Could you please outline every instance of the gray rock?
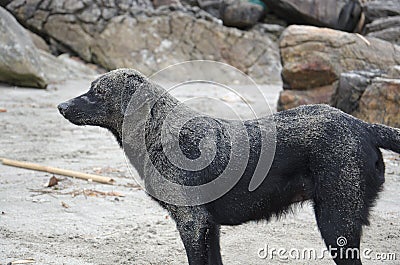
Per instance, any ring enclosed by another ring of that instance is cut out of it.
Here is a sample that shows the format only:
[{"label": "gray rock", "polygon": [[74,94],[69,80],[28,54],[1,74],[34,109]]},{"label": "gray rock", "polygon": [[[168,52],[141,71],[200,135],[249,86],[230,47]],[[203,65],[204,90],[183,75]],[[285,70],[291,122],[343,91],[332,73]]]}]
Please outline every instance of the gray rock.
[{"label": "gray rock", "polygon": [[[190,60],[206,59],[224,62],[238,68],[260,82],[280,81],[280,63],[278,46],[273,35],[256,29],[249,31],[244,31],[223,26],[220,21],[200,9],[188,9],[184,7],[161,7],[156,10],[144,10],[132,7],[137,3],[144,0],[122,2],[115,0],[96,2],[101,11],[101,16],[96,12],[91,20],[88,10],[88,19],[77,18],[79,14],[84,13],[93,4],[95,0],[87,0],[85,8],[76,14],[60,7],[64,1],[58,0],[55,8],[52,0],[46,11],[48,16],[38,15],[44,9],[38,9],[36,5],[31,6],[29,1],[25,5],[8,6],[19,19],[45,36],[58,48],[78,55],[87,62],[93,62],[109,70],[122,67],[132,67],[147,75],[151,74],[174,63]],[[29,18],[25,16],[26,9],[35,10]],[[104,18],[104,10],[112,11]]]},{"label": "gray rock", "polygon": [[[92,4],[86,8],[85,7],[81,13],[77,15],[78,19],[82,21],[82,22],[91,23],[96,23],[99,19],[102,13],[101,9],[95,4]],[[73,13],[75,12],[70,12]]]},{"label": "gray rock", "polygon": [[49,46],[43,38],[36,34],[30,31],[28,31],[29,34],[34,44],[38,49],[43,50],[47,52],[50,52],[50,48]]},{"label": "gray rock", "polygon": [[0,81],[15,85],[32,87],[45,88],[47,84],[41,65],[39,54],[30,37],[26,30],[20,25],[18,23],[14,17],[0,6]]},{"label": "gray rock", "polygon": [[86,7],[85,6],[83,2],[84,1],[78,0],[66,0],[65,3],[65,9],[71,12],[78,12]]},{"label": "gray rock", "polygon": [[389,78],[396,79],[400,79],[400,65],[397,65],[392,67],[388,70],[387,77]]},{"label": "gray rock", "polygon": [[[195,0],[195,5],[197,5],[203,10],[207,12],[213,16],[217,18],[221,18],[220,10],[223,3],[223,1],[221,0],[197,0],[196,2]],[[190,5],[193,5],[193,3],[190,3],[190,1],[185,2]]]},{"label": "gray rock", "polygon": [[181,5],[180,1],[178,0],[154,0],[152,1],[154,8],[157,8],[161,6],[179,5]]},{"label": "gray rock", "polygon": [[45,77],[48,82],[52,84],[57,83],[69,79],[77,79],[81,78],[85,79],[90,78],[94,78],[94,76],[99,75],[97,71],[87,66],[81,61],[76,59],[72,59],[68,54],[63,54],[57,57],[54,56],[44,51],[39,51],[40,59],[44,72]]},{"label": "gray rock", "polygon": [[366,1],[364,4],[364,11],[367,21],[373,21],[377,19],[386,17],[391,16],[399,16],[400,14],[400,5],[399,0],[369,0],[371,1]]},{"label": "gray rock", "polygon": [[394,16],[392,17],[386,17],[374,20],[374,21],[366,26],[366,28],[367,36],[379,38],[396,44],[400,45],[400,16]]},{"label": "gray rock", "polygon": [[223,21],[224,25],[229,26],[235,27],[243,29],[248,28],[253,26],[260,20],[263,15],[264,11],[264,7],[261,5],[253,3],[240,0],[234,0],[230,1],[225,1],[221,8],[221,17]]}]

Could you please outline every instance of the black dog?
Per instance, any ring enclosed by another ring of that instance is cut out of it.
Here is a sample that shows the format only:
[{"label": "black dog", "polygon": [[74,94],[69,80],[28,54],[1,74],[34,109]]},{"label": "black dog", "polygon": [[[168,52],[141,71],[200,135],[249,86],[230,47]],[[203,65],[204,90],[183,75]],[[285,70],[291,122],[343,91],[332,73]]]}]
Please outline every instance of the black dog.
[{"label": "black dog", "polygon": [[[120,69],[106,74],[94,81],[87,93],[57,106],[62,115],[74,124],[100,126],[111,130],[126,153],[135,152],[128,158],[148,184],[147,191],[151,194],[163,194],[166,200],[155,199],[168,210],[176,223],[187,253],[189,264],[222,264],[219,241],[219,225],[237,225],[252,220],[268,220],[271,216],[284,214],[295,203],[312,200],[318,225],[326,245],[344,253],[348,250],[359,250],[362,225],[368,225],[369,210],[375,201],[384,181],[384,164],[379,147],[400,153],[400,130],[382,125],[366,123],[327,105],[309,105],[277,113],[270,117],[241,122],[248,136],[248,162],[236,183],[223,196],[201,204],[182,205],[170,203],[168,198],[183,197],[191,201],[191,197],[201,195],[169,190],[159,179],[151,177],[161,171],[162,177],[178,185],[197,186],[212,181],[222,174],[231,158],[232,140],[227,128],[238,126],[239,122],[211,118],[203,115],[190,120],[184,124],[177,135],[166,135],[178,141],[180,149],[186,158],[193,161],[202,155],[202,151],[207,150],[208,146],[201,147],[202,138],[212,134],[215,143],[214,158],[207,167],[196,170],[184,170],[174,165],[163,151],[161,126],[167,117],[180,103],[163,89],[154,85],[134,70]],[[261,155],[261,136],[268,130],[267,121],[274,121],[276,128],[276,150],[270,170],[263,173],[267,176],[253,192],[248,189]],[[334,255],[335,264],[361,264],[360,258],[356,255]],[[192,111],[184,106],[178,115],[184,115]],[[338,244],[337,239],[341,237],[347,238],[347,244]],[[128,116],[132,117],[129,124],[124,124]],[[135,142],[144,140],[145,145],[141,146]],[[125,138],[129,143],[125,145]]]}]

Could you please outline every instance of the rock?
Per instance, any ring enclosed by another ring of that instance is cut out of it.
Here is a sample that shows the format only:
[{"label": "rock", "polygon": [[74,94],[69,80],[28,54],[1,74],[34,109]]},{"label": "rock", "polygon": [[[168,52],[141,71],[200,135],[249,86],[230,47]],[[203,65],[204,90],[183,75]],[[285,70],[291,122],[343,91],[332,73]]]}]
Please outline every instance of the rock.
[{"label": "rock", "polygon": [[221,10],[221,17],[223,21],[224,25],[244,29],[254,26],[261,18],[264,12],[264,6],[260,4],[239,0],[234,0],[230,1],[227,1],[222,5]]},{"label": "rock", "polygon": [[208,13],[217,18],[221,18],[220,10],[222,5],[223,1],[219,0],[198,0],[195,2],[195,6],[197,6]]},{"label": "rock", "polygon": [[[62,1],[52,0],[47,8],[42,4],[39,9],[33,0],[21,5],[14,5],[14,1],[7,7],[22,21],[40,33],[51,41],[59,43],[59,47],[64,48],[88,62],[94,62],[109,70],[121,67],[132,67],[148,75],[177,62],[202,59],[221,61],[238,68],[252,77],[258,82],[264,82],[279,81],[280,66],[278,46],[272,35],[263,33],[257,30],[243,31],[221,25],[220,21],[201,10],[195,10],[179,7],[160,8],[154,11],[135,8],[125,11],[116,5],[121,1],[108,0],[108,6],[95,2],[103,15],[105,9],[112,10],[115,15],[108,19],[94,15],[98,20],[94,24],[85,19],[80,19],[76,14],[65,9]],[[84,13],[94,0],[86,0],[85,8],[79,11]]]},{"label": "rock", "polygon": [[45,40],[38,35],[30,31],[28,31],[29,34],[33,42],[36,47],[37,48],[44,51],[49,52],[50,52],[50,48],[48,44],[47,44]]},{"label": "rock", "polygon": [[388,70],[387,77],[389,78],[396,79],[400,79],[400,65],[397,65],[392,67]]},{"label": "rock", "polygon": [[152,1],[154,8],[157,8],[161,6],[177,5],[181,5],[180,1],[178,0],[154,0]]},{"label": "rock", "polygon": [[386,17],[374,20],[374,21],[366,26],[366,28],[367,36],[379,38],[390,42],[395,44],[400,45],[400,16],[395,16],[391,17]]},{"label": "rock", "polygon": [[346,73],[342,73],[332,100],[331,105],[357,117],[372,123],[381,123],[396,127],[400,127],[400,66],[393,66],[387,74],[380,70],[358,71],[354,71]]},{"label": "rock", "polygon": [[[400,47],[385,41],[374,38],[365,38],[356,34],[347,33],[330,29],[307,26],[291,26],[282,33],[280,44],[282,65],[282,77],[284,90],[292,90],[294,91],[282,93],[281,97],[287,94],[294,95],[301,99],[288,102],[285,100],[279,99],[279,109],[286,109],[297,106],[303,102],[323,103],[332,101],[326,97],[332,96],[334,89],[334,83],[338,80],[342,73],[357,70],[379,69],[386,72],[392,66],[400,64]],[[327,86],[332,88],[327,90],[325,96],[319,95],[314,95],[314,93],[323,93],[314,89]],[[324,100],[320,102],[314,100],[320,97]],[[307,93],[303,93],[302,90],[307,90]]]},{"label": "rock", "polygon": [[259,23],[254,26],[254,28],[255,30],[260,32],[261,34],[265,34],[270,36],[273,37],[274,40],[278,41],[280,36],[285,29],[285,27],[278,24],[271,24]]},{"label": "rock", "polygon": [[97,74],[97,72],[85,66],[83,63],[70,59],[64,55],[64,56],[55,57],[44,50],[37,49],[30,36],[36,39],[36,42],[43,46],[46,43],[38,36],[29,32],[20,25],[18,23],[13,16],[4,9],[0,7],[0,55],[0,81],[10,84],[20,86],[44,88],[51,83],[56,83],[71,78],[75,78],[93,76]]},{"label": "rock", "polygon": [[288,22],[294,24],[306,24],[310,25],[332,27],[336,27],[338,18],[341,10],[345,4],[346,4],[347,0],[339,0],[335,1],[325,0],[278,0],[270,1],[264,0],[268,8],[270,9],[279,16],[284,19]]},{"label": "rock", "polygon": [[39,51],[40,55],[40,59],[42,66],[44,70],[45,79],[50,83],[54,84],[69,79],[77,79],[82,78],[86,79],[89,78],[93,78],[99,73],[95,70],[90,68],[84,64],[81,60],[72,58],[67,54],[63,54],[57,57],[54,56],[46,52],[41,50]]},{"label": "rock", "polygon": [[353,114],[356,116],[371,123],[379,123],[388,125],[394,127],[400,128],[400,79],[374,78],[361,97],[359,104],[359,109]]},{"label": "rock", "polygon": [[400,7],[399,0],[368,0],[370,1],[365,1],[364,6],[364,11],[367,21],[371,22],[377,19],[392,16],[399,16],[400,14]]},{"label": "rock", "polygon": [[27,31],[20,25],[18,23],[13,16],[0,6],[0,81],[15,85],[32,87],[45,88],[47,85],[42,69],[38,51],[34,45]]},{"label": "rock", "polygon": [[331,85],[315,88],[311,90],[302,91],[288,90],[283,90],[280,94],[278,102],[278,108],[277,106],[278,111],[286,110],[292,108],[302,105],[313,104],[321,104],[319,103],[329,104],[335,91],[335,86]]},{"label": "rock", "polygon": [[290,26],[282,34],[280,43],[281,53],[281,58],[283,67],[282,74],[285,89],[306,90],[315,87],[319,87],[331,84],[338,79],[341,73],[354,70],[375,69],[380,69],[385,70],[392,66],[400,64],[400,47],[385,41],[373,38],[364,38],[357,34],[352,34],[325,28],[319,28],[308,26]]},{"label": "rock", "polygon": [[354,71],[342,73],[336,87],[331,104],[336,107],[347,113],[351,114],[355,111],[358,110],[360,98],[371,83],[373,78],[379,77],[385,74],[379,70],[371,70],[369,71]]},{"label": "rock", "polygon": [[338,30],[340,30],[348,32],[356,32],[361,31],[362,27],[364,26],[365,20],[365,16],[362,14],[363,12],[361,4],[359,0],[351,0],[346,3],[340,11],[336,24],[334,28]]},{"label": "rock", "polygon": [[0,0],[0,7],[4,7],[8,5],[12,0]]}]

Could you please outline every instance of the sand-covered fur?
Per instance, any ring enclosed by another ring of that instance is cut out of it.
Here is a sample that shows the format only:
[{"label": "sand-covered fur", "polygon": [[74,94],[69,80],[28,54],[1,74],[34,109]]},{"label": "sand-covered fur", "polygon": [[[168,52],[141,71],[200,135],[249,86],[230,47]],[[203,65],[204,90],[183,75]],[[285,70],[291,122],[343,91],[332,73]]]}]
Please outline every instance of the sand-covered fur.
[{"label": "sand-covered fur", "polygon": [[[180,103],[160,87],[155,86],[138,73],[128,69],[119,69],[106,74],[94,81],[88,93],[59,105],[59,109],[65,118],[78,125],[92,125],[107,128],[114,134],[120,145],[124,146],[123,135],[130,140],[128,152],[134,151],[135,156],[129,156],[131,162],[141,176],[149,176],[146,154],[156,169],[168,180],[183,185],[195,186],[214,180],[224,170],[230,158],[230,136],[226,128],[244,124],[249,138],[249,159],[245,170],[237,184],[223,196],[211,202],[195,206],[178,206],[155,199],[168,210],[174,219],[186,249],[189,264],[222,264],[219,243],[219,229],[221,225],[236,225],[253,220],[268,220],[271,216],[284,214],[293,204],[309,200],[313,202],[317,222],[322,236],[327,246],[338,250],[359,249],[362,225],[367,225],[370,208],[376,199],[384,181],[384,165],[380,148],[384,148],[400,153],[400,130],[377,124],[369,124],[326,105],[311,105],[277,113],[272,116],[243,122],[229,121],[203,116],[186,123],[178,137],[181,151],[188,159],[195,159],[201,155],[199,144],[201,139],[210,133],[215,137],[216,153],[214,159],[206,168],[196,171],[187,171],[174,166],[164,154],[161,142],[161,128],[167,114]],[[268,128],[261,125],[273,120],[276,126],[276,145],[275,156],[271,167],[261,185],[255,191],[249,191],[249,184],[260,157],[261,143],[261,134]],[[137,93],[144,99],[133,101],[135,112],[129,112],[135,122],[126,127],[123,123],[128,112],[130,99]],[[337,256],[333,258],[337,264],[361,264],[359,257],[351,255]],[[146,146],[136,145],[135,140],[144,127]],[[340,246],[336,240],[340,237],[346,237],[347,245]],[[165,189],[166,196],[176,196]],[[183,111],[191,112],[192,110],[183,108]]]}]

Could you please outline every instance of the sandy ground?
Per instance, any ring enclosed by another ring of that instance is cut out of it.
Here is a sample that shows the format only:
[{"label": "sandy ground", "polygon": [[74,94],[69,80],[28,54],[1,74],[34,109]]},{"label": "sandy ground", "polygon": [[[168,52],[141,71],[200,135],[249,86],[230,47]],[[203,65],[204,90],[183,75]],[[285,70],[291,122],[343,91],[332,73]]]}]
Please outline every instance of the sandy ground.
[{"label": "sandy ground", "polygon": [[[123,153],[110,133],[98,128],[74,126],[63,119],[56,109],[56,104],[86,91],[90,80],[77,80],[52,86],[47,90],[40,90],[17,88],[1,85],[0,90],[0,107],[8,110],[0,115],[0,156],[91,173],[98,173],[116,178],[116,185],[111,186],[62,177],[58,186],[51,188],[45,187],[52,175],[0,165],[0,265],[21,259],[32,258],[39,264],[186,264],[186,256],[173,222],[166,212],[137,187],[134,179],[128,171]],[[310,205],[306,204],[282,220],[247,224],[235,227],[222,227],[222,256],[225,264],[334,264],[328,257],[322,260],[296,259],[294,255],[262,259],[258,255],[260,248],[281,248],[302,250],[313,247],[319,254],[324,248]],[[365,260],[365,264],[400,264],[400,205],[398,192],[400,188],[400,157],[396,154],[385,152],[387,170],[385,188],[371,216],[371,226],[365,228],[362,243],[362,249],[371,249],[371,260]],[[270,102],[275,104],[279,90],[278,86],[261,87]],[[380,253],[395,253],[398,261],[376,261]],[[93,191],[107,192],[112,191],[125,195],[125,197],[95,196]],[[256,96],[252,97],[251,92],[248,98],[260,106],[264,103]],[[194,92],[181,94],[181,98],[199,95]],[[217,113],[218,108],[199,103]],[[229,98],[225,101],[236,102]],[[215,91],[215,98],[220,95]]]}]

